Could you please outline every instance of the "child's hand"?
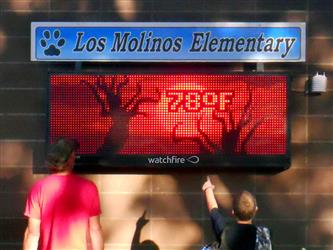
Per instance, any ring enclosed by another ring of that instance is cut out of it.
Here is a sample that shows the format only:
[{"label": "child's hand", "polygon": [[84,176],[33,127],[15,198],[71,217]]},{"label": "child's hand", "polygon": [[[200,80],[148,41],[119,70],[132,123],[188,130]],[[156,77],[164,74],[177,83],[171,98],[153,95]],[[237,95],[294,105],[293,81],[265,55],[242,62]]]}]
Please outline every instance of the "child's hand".
[{"label": "child's hand", "polygon": [[205,191],[210,188],[213,190],[215,187],[212,183],[209,176],[207,176],[207,180],[205,182],[202,187],[202,191]]}]

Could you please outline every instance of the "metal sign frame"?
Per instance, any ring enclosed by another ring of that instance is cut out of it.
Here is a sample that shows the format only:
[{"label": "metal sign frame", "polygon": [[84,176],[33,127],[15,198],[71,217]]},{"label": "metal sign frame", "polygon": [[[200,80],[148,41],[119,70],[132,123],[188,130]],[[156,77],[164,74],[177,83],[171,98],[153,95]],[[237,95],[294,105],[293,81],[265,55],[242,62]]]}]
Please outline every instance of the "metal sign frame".
[{"label": "metal sign frame", "polygon": [[[134,62],[304,62],[306,58],[306,24],[302,22],[218,22],[214,23],[192,22],[88,22],[31,22],[31,61],[65,61]],[[119,30],[118,43],[126,38],[141,39],[137,47],[144,44],[150,48],[147,44],[154,38],[155,32],[160,34],[167,49],[160,51],[145,51],[141,48],[134,51],[118,51],[118,48],[110,52],[110,41],[114,45],[115,41],[114,32],[112,37],[112,32]],[[87,46],[90,37],[95,38],[91,46],[96,42],[95,47],[85,51],[80,46],[80,39],[84,39],[83,44]],[[277,58],[281,48],[285,48],[286,58]],[[86,30],[100,36],[90,36],[84,37]],[[228,37],[229,33],[236,34],[238,38]],[[195,47],[200,41],[205,47]],[[57,51],[51,51],[46,55],[46,50],[50,48]],[[296,34],[298,38],[288,36],[288,34]],[[68,53],[68,57],[62,57],[61,53]],[[265,38],[265,47],[260,45]],[[294,53],[293,57],[289,57],[288,52]],[[191,44],[193,51],[188,50]],[[127,32],[125,38],[122,32]],[[145,37],[139,37],[145,32]],[[231,41],[233,47],[228,47]],[[253,38],[256,43],[251,44]],[[213,38],[209,35],[218,35]],[[243,43],[247,42],[246,49]],[[69,43],[73,46],[67,48]],[[104,32],[98,33],[98,29]],[[196,31],[200,35],[194,35]],[[252,38],[250,34],[256,34]],[[297,51],[291,50],[297,47]],[[78,46],[73,48],[74,43]]]}]

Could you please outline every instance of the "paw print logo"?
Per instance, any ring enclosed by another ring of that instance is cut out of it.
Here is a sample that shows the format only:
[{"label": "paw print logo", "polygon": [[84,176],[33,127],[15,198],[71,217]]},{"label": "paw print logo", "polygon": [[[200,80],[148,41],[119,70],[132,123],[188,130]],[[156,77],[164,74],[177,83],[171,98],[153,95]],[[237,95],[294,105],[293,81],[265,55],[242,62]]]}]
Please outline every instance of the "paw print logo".
[{"label": "paw print logo", "polygon": [[44,48],[44,54],[47,56],[56,56],[60,55],[60,49],[65,43],[65,39],[60,37],[61,34],[59,30],[54,30],[52,34],[51,31],[47,30],[46,29],[43,33],[43,37],[40,41],[40,45]]}]

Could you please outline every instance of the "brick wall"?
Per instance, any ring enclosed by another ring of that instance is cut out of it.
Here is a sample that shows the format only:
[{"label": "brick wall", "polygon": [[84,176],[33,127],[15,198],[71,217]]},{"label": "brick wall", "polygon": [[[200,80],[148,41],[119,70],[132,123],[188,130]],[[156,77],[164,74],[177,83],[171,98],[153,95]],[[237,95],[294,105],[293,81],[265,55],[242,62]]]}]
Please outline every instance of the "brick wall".
[{"label": "brick wall", "polygon": [[[246,188],[256,194],[260,209],[256,221],[268,225],[274,230],[274,250],[299,250],[303,247],[309,250],[333,250],[333,77],[333,1],[325,0],[166,0],[1,0],[0,5],[0,225],[0,250],[20,249],[26,220],[22,216],[27,189],[42,175],[32,175],[33,162],[41,157],[44,146],[47,72],[55,70],[63,71],[75,69],[72,63],[30,63],[30,21],[190,21],[202,22],[235,21],[257,22],[268,21],[296,21],[307,22],[307,63],[265,63],[265,71],[288,72],[293,76],[291,105],[292,115],[292,167],[288,170],[274,175],[237,173],[220,173],[211,176],[217,187],[216,191],[219,202],[230,208],[230,197],[227,193]],[[150,221],[142,231],[141,240],[151,239],[163,250],[193,250],[212,239],[212,233],[200,188],[205,176],[198,174],[145,175],[91,175],[87,177],[96,182],[101,194],[103,214],[102,219],[107,249],[120,250],[129,249],[137,220],[145,210]],[[320,96],[303,96],[304,84],[308,75],[317,71],[325,71],[329,80],[328,92]],[[137,67],[135,64],[82,63],[83,70],[103,71]],[[215,64],[210,67],[219,67],[224,70],[242,70],[245,64]],[[179,64],[186,69],[188,64]]]}]

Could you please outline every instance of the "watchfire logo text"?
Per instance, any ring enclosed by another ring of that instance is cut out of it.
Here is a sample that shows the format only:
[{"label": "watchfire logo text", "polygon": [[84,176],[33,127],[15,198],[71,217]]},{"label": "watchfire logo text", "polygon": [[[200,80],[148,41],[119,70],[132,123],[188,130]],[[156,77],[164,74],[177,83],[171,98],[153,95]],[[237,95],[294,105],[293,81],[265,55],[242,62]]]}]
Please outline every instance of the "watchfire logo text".
[{"label": "watchfire logo text", "polygon": [[195,164],[199,163],[200,159],[198,156],[183,157],[173,156],[165,156],[161,157],[147,158],[149,164],[184,164],[188,163]]}]

